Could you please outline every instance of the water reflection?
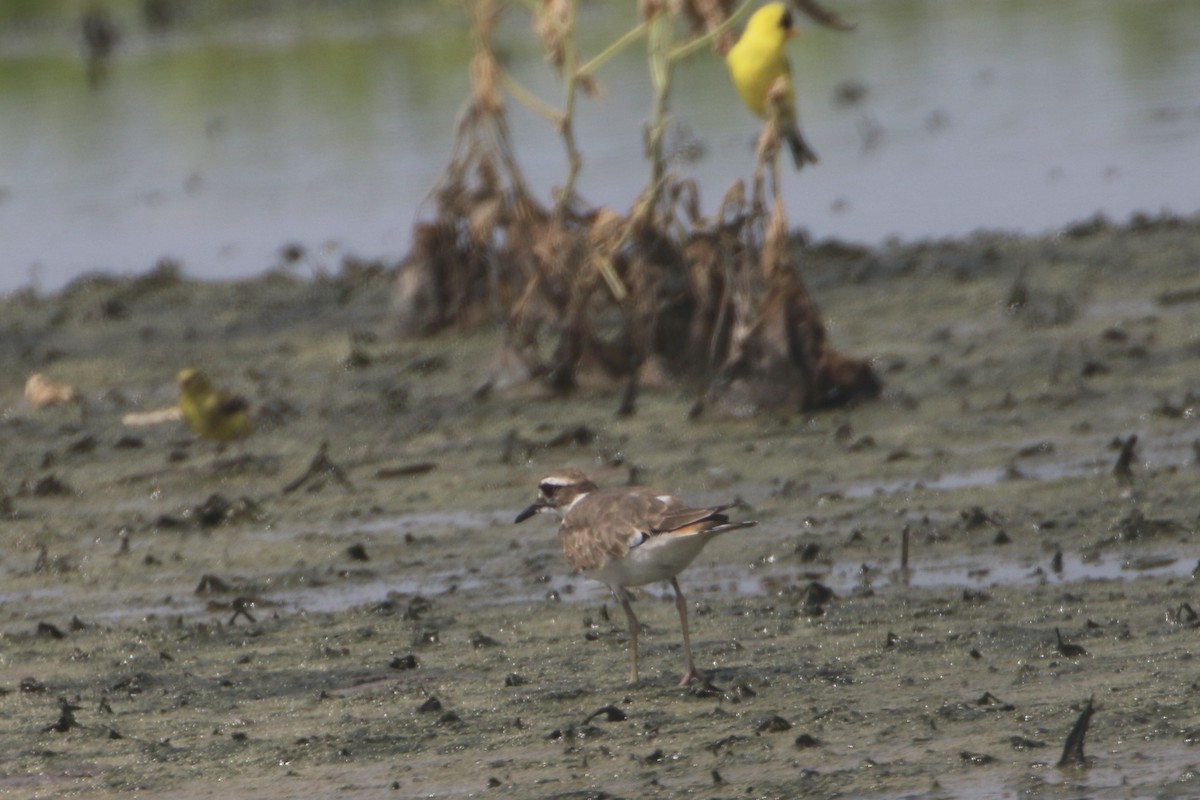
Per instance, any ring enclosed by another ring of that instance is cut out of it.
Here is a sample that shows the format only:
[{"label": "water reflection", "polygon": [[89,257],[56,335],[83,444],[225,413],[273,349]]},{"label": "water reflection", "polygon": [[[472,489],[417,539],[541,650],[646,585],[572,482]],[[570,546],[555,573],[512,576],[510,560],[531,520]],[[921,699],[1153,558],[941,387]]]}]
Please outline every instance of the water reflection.
[{"label": "water reflection", "polygon": [[[209,278],[256,274],[276,264],[285,242],[305,245],[307,269],[334,268],[343,252],[393,260],[404,252],[422,197],[448,156],[455,115],[465,90],[469,41],[457,8],[436,2],[326,4],[260,17],[194,20],[163,35],[142,31],[113,3],[122,32],[100,91],[89,91],[75,33],[6,19],[0,45],[0,291],[31,282],[50,290],[86,270],[142,272],[164,255],[181,259],[188,274]],[[908,0],[853,4],[841,10],[860,24],[851,35],[810,28],[792,48],[804,127],[823,159],[819,168],[786,178],[790,220],[815,234],[875,242],[893,234],[908,239],[968,232],[979,227],[1040,231],[1101,211],[1119,220],[1137,210],[1191,213],[1200,209],[1193,177],[1200,164],[1200,110],[1192,83],[1200,71],[1200,9],[1183,0],[1054,3]],[[591,202],[628,208],[648,173],[638,156],[650,95],[641,52],[635,48],[600,72],[605,97],[585,104],[578,131],[586,161],[580,189]],[[749,173],[757,122],[738,105],[719,61],[705,52],[681,68],[673,106],[676,122],[705,149],[702,160],[678,168],[699,181],[705,208],[712,209],[731,182]],[[562,150],[545,120],[515,108],[513,128],[532,187],[544,197],[566,174]],[[498,42],[508,68],[547,99],[557,98],[557,86],[521,24],[503,27]],[[594,52],[628,23],[626,4],[592,4],[585,13],[586,51]],[[857,102],[845,103],[847,82],[865,91]]]}]

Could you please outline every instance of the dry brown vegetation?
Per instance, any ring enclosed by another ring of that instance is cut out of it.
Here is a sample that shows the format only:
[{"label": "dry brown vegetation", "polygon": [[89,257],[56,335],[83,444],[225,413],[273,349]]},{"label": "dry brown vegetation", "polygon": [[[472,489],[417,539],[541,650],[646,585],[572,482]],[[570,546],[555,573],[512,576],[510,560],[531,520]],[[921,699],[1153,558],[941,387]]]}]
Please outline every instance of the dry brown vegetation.
[{"label": "dry brown vegetation", "polygon": [[[739,12],[719,0],[641,4],[642,22],[601,55],[582,65],[573,43],[575,0],[544,0],[533,13],[533,30],[566,83],[565,108],[559,112],[540,103],[503,72],[491,48],[491,34],[502,10],[485,0],[473,6],[475,51],[471,65],[472,91],[459,122],[453,155],[431,197],[431,218],[416,225],[413,248],[403,262],[394,287],[393,306],[402,334],[414,336],[501,320],[506,334],[484,388],[501,388],[534,380],[562,393],[583,385],[625,384],[622,413],[632,413],[639,383],[677,381],[697,388],[700,396],[693,410],[742,414],[764,409],[808,410],[878,396],[880,383],[868,362],[843,355],[830,347],[822,320],[802,281],[779,190],[778,134],[771,119],[760,142],[750,193],[740,181],[728,190],[714,215],[701,213],[699,187],[666,171],[662,145],[672,65],[699,46],[728,47],[728,33]],[[571,129],[575,97],[596,91],[594,72],[611,54],[643,34],[647,40],[658,111],[647,129],[648,185],[627,213],[584,206],[572,188],[583,163]],[[552,205],[543,204],[526,188],[506,122],[505,91],[543,113],[558,128],[568,154],[569,172]],[[688,21],[692,40],[676,45],[673,26],[678,17]]]}]

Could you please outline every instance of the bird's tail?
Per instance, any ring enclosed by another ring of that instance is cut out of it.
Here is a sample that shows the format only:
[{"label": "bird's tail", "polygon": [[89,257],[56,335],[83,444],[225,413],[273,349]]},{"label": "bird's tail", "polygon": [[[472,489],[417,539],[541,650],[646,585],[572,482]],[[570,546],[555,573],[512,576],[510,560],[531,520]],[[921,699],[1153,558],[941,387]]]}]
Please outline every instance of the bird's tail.
[{"label": "bird's tail", "polygon": [[756,526],[757,521],[739,521],[735,522],[726,522],[709,529],[704,532],[712,536],[734,530]]},{"label": "bird's tail", "polygon": [[816,164],[819,160],[817,154],[809,147],[797,127],[792,127],[785,135],[791,152],[795,167],[798,170],[803,168],[806,163]]}]

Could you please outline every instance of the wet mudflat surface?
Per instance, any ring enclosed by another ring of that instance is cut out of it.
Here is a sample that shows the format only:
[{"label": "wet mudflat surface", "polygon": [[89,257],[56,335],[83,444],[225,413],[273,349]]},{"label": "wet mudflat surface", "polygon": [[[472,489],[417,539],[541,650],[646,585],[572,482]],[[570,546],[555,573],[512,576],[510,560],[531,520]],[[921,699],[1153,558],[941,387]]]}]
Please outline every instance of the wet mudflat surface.
[{"label": "wet mudflat surface", "polygon": [[[615,419],[620,392],[596,391],[563,402],[530,391],[474,398],[494,347],[493,332],[398,342],[388,328],[386,276],[362,268],[312,282],[279,274],[240,284],[192,283],[166,270],[129,280],[87,279],[52,297],[9,297],[0,314],[0,363],[9,380],[0,399],[0,794],[25,797],[458,797],[466,795],[528,797],[1190,797],[1200,792],[1196,674],[1196,396],[1200,339],[1200,222],[1081,226],[1049,239],[991,238],[869,251],[826,247],[803,258],[806,279],[840,349],[874,358],[887,387],[881,402],[822,414],[687,421],[693,396],[674,387],[647,388],[634,418]],[[760,525],[716,541],[684,575],[697,657],[712,686],[679,690],[680,640],[670,592],[651,586],[641,596],[643,682],[627,686],[625,620],[600,585],[568,575],[549,519],[511,525],[542,473],[565,464],[586,468],[607,485],[640,480],[703,502],[742,498]],[[199,365],[259,406],[259,429],[252,439],[219,455],[175,424],[128,429],[121,416],[172,404],[176,371]],[[87,405],[32,411],[19,397],[25,376],[42,371],[79,388]],[[1085,740],[1086,766],[1057,767],[1066,738],[1090,698],[1095,708]],[[289,492],[323,443],[348,482],[322,470]],[[1127,476],[1113,475],[1122,442],[1138,436]],[[899,563],[907,528],[909,568]]]}]

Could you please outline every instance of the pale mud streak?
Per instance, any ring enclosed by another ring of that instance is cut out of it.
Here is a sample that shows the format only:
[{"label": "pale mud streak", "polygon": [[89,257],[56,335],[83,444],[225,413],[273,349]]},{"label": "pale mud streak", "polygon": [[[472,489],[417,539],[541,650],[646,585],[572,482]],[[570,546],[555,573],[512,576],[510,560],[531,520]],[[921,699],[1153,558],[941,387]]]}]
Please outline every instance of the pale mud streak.
[{"label": "pale mud streak", "polygon": [[[495,340],[488,333],[396,342],[386,319],[386,280],[368,274],[303,283],[279,275],[242,285],[92,281],[50,298],[6,301],[0,367],[14,379],[0,399],[0,652],[0,795],[19,797],[553,797],[557,796],[1184,797],[1200,795],[1200,719],[1194,699],[1196,521],[1193,405],[1200,306],[1177,292],[1199,286],[1200,225],[1193,221],[1038,240],[991,237],[863,255],[806,255],[805,276],[840,349],[874,358],[888,390],[879,403],[817,414],[687,422],[688,392],[648,387],[633,419],[615,419],[619,393],[587,392],[565,401],[526,395],[470,400]],[[697,503],[746,501],[734,514],[760,523],[716,540],[680,578],[690,601],[695,655],[721,693],[697,697],[674,687],[683,659],[670,591],[654,585],[640,595],[643,683],[627,687],[624,619],[600,585],[567,574],[551,519],[512,524],[544,473],[565,464],[583,467],[611,486],[635,464],[648,483]],[[196,364],[274,413],[244,447],[215,456],[176,426],[122,431],[120,415],[171,403],[175,372]],[[90,407],[31,411],[19,401],[20,383],[35,370],[78,386]],[[1066,734],[1090,697],[1097,707],[1085,745],[1090,767],[1056,768]],[[321,479],[288,494],[282,487],[303,472],[323,439],[352,486]],[[581,424],[597,433],[592,444],[549,450],[528,446]],[[1130,482],[1114,478],[1115,440],[1139,435]],[[206,528],[197,511],[216,492],[234,504],[233,517]],[[60,697],[74,700],[79,728],[55,733]],[[369,363],[348,366],[348,329],[376,334],[359,340]],[[1009,308],[1020,269],[1029,299],[1019,314]],[[250,599],[254,622],[232,618],[234,597]],[[1059,654],[1054,628],[1088,655]],[[909,529],[909,571],[899,570],[902,530]],[[585,717],[612,703],[626,718]],[[197,594],[206,574],[228,587]],[[814,604],[814,581],[835,594]],[[124,317],[101,314],[119,298]],[[792,725],[759,728],[776,715]]]}]

